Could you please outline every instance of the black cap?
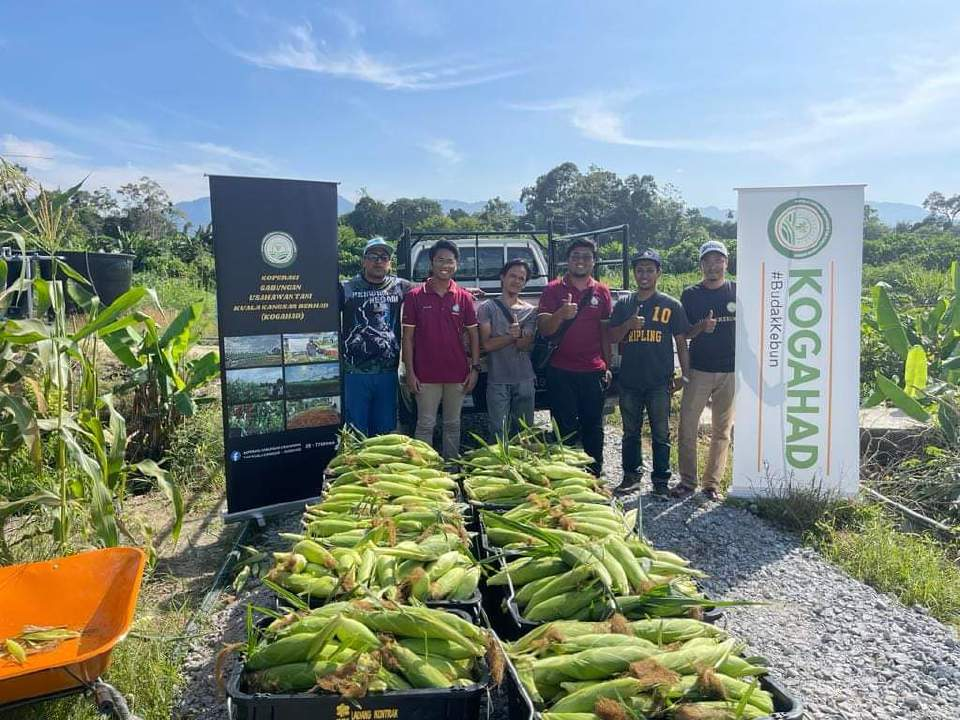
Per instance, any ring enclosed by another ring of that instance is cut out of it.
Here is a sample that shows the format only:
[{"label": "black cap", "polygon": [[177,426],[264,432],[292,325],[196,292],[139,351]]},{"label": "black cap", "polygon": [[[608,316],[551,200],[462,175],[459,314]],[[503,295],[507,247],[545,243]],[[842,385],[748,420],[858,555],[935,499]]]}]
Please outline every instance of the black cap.
[{"label": "black cap", "polygon": [[596,244],[584,236],[573,240],[567,248],[566,251],[565,258],[569,259],[569,256],[574,249],[578,247],[584,247],[589,248],[595,257],[597,252]]},{"label": "black cap", "polygon": [[658,268],[662,266],[661,257],[658,252],[650,248],[647,248],[633,258],[631,262],[631,267],[635,268],[638,262],[645,260],[649,260],[655,262]]}]

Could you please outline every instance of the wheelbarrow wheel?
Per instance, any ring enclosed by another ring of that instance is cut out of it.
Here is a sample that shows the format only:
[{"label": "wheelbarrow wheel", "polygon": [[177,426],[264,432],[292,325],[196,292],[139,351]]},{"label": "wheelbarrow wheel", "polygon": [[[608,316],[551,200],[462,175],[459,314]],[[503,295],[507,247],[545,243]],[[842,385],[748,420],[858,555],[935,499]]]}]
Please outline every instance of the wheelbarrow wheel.
[{"label": "wheelbarrow wheel", "polygon": [[119,720],[143,720],[131,712],[123,695],[110,685],[98,679],[92,686],[93,698],[99,712],[105,716],[111,716]]}]

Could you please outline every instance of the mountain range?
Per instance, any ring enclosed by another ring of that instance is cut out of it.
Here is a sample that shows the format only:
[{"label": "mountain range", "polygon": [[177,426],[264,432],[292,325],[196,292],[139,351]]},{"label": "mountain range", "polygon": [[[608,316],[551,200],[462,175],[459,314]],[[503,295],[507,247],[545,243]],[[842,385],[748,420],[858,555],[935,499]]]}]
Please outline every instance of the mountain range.
[{"label": "mountain range", "polygon": [[[881,222],[892,227],[901,222],[912,223],[922,221],[928,213],[920,206],[903,203],[868,201],[868,205],[875,209]],[[184,213],[187,222],[196,227],[209,224],[211,220],[209,197],[202,197],[194,200],[176,203],[174,207]],[[451,199],[439,199],[444,214],[455,208],[473,214],[483,209],[486,201],[466,201]],[[736,210],[712,206],[698,208],[705,217],[720,221],[736,218]],[[352,211],[355,204],[338,194],[338,214],[343,215]],[[513,212],[518,215],[524,213],[524,206],[518,201],[511,201]]]}]

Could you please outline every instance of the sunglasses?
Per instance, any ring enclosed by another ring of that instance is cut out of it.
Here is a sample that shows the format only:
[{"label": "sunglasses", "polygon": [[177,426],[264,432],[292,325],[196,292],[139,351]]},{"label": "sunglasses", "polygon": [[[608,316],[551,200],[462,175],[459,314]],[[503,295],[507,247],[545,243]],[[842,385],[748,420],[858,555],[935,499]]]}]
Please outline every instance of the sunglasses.
[{"label": "sunglasses", "polygon": [[386,262],[390,260],[390,255],[381,253],[371,253],[364,256],[367,260],[378,262]]}]

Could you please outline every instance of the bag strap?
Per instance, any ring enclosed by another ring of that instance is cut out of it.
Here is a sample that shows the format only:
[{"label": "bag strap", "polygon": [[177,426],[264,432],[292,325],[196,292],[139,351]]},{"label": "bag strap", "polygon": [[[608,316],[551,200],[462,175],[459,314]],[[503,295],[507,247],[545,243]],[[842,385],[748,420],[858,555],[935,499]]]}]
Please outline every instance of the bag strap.
[{"label": "bag strap", "polygon": [[579,313],[590,301],[593,296],[593,287],[589,287],[581,297],[577,304],[578,310],[578,315],[573,318],[564,321],[555,333],[547,338],[548,341],[555,344],[559,344],[563,336],[569,328],[575,321],[579,315]]},{"label": "bag strap", "polygon": [[509,324],[513,324],[517,323],[517,320],[511,311],[506,307],[504,303],[497,298],[494,298],[493,301],[497,306]]}]

